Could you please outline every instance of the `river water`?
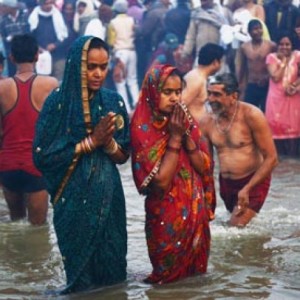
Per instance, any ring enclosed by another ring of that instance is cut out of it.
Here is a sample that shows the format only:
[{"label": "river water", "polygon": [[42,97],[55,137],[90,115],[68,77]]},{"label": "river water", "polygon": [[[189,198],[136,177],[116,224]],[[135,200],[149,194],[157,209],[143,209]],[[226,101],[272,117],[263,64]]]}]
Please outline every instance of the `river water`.
[{"label": "river water", "polygon": [[284,159],[279,164],[273,174],[273,178],[268,198],[259,215],[245,229],[231,228],[226,225],[229,216],[224,207],[222,200],[218,199],[218,204],[216,212],[216,219],[211,223],[212,245],[208,271],[205,275],[197,276],[174,283],[161,286],[152,286],[142,282],[151,269],[147,253],[144,231],[144,203],[143,198],[137,194],[131,175],[130,163],[120,166],[127,202],[128,244],[128,278],[125,283],[115,286],[96,290],[92,292],[69,296],[56,296],[52,293],[61,289],[65,281],[60,255],[56,243],[56,239],[52,224],[52,209],[49,210],[49,224],[41,227],[32,227],[25,221],[10,223],[6,206],[2,196],[0,200],[0,299],[86,299],[90,300],[97,299],[113,300],[123,299],[180,300],[187,299],[194,300],[203,299],[207,300],[220,299],[274,299],[279,300],[300,299],[300,237],[289,237],[296,229],[300,230],[300,160]]}]

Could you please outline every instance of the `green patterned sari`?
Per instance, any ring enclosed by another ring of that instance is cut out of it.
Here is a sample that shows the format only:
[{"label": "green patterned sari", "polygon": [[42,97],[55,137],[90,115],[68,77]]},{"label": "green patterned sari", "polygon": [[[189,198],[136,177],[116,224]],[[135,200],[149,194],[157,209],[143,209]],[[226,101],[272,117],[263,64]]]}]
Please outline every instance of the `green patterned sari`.
[{"label": "green patterned sari", "polygon": [[[126,264],[127,240],[125,206],[125,200],[120,176],[116,165],[100,147],[90,154],[85,154],[80,157],[74,170],[54,207],[54,216],[53,221],[65,269],[67,280],[67,286],[63,293],[77,292],[100,286],[114,284],[126,280]],[[41,112],[37,124],[34,145],[34,161],[37,167],[43,174],[47,182],[52,203],[62,181],[74,157],[76,144],[86,137],[87,133],[85,124],[81,97],[82,93],[82,68],[87,66],[82,54],[85,43],[89,41],[91,37],[84,36],[75,41],[68,55],[62,86],[51,94],[47,99]],[[123,115],[125,123],[124,128],[115,133],[114,138],[125,151],[129,149],[129,121],[123,100],[116,92],[101,88],[89,102],[92,128],[98,123],[99,119],[110,111]]]}]

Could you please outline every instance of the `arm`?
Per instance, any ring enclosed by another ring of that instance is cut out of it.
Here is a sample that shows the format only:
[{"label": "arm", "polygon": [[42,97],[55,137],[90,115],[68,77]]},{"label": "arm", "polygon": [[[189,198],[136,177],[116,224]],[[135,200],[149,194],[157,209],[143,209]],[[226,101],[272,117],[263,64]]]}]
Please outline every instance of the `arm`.
[{"label": "arm", "polygon": [[278,163],[277,153],[269,126],[262,112],[255,108],[250,111],[246,120],[247,120],[250,127],[253,138],[253,141],[262,155],[263,157],[263,161],[260,167],[256,171],[250,181],[239,191],[238,196],[238,206],[240,206],[242,210],[248,206],[249,202],[249,194],[252,188],[264,180],[268,176],[269,176]]},{"label": "arm", "polygon": [[75,152],[78,154],[85,153],[84,145],[90,144],[92,151],[99,147],[103,147],[103,151],[116,163],[122,163],[126,162],[129,156],[129,153],[123,149],[121,147],[116,141],[113,137],[114,133],[116,132],[116,128],[115,124],[116,120],[115,113],[109,112],[106,116],[101,119],[95,127],[90,137],[90,142],[89,137],[83,140],[87,140],[85,144],[82,141],[76,144],[76,148]]},{"label": "arm", "polygon": [[191,55],[193,51],[195,45],[197,29],[194,20],[191,19],[190,22],[185,38],[182,55],[183,57]]},{"label": "arm", "polygon": [[[199,91],[203,85],[203,78],[197,78],[196,81],[194,75],[188,74],[185,77],[186,85],[182,93],[182,101],[188,106],[198,97]],[[194,70],[190,71],[193,72],[193,71]]]},{"label": "arm", "polygon": [[239,85],[241,88],[241,90],[244,90],[247,81],[248,73],[247,59],[244,52],[244,45],[242,45],[238,50],[236,56],[235,62],[236,68],[236,75],[239,81]]},{"label": "arm", "polygon": [[272,64],[267,64],[267,68],[270,76],[273,81],[277,83],[278,82],[281,80],[282,80],[284,73],[285,69],[287,66],[287,61],[286,57],[282,57],[279,53],[277,56],[281,61],[281,64],[276,64],[270,63]]},{"label": "arm", "polygon": [[205,165],[205,160],[204,155],[207,155],[201,151],[190,136],[186,136],[184,139],[184,146],[185,150],[189,156],[190,160],[191,163],[195,170],[201,175],[204,173]]},{"label": "arm", "polygon": [[182,146],[182,139],[186,129],[184,125],[184,121],[185,115],[183,111],[177,105],[173,112],[169,122],[169,129],[170,135],[165,153],[162,159],[160,167],[156,174],[153,178],[150,186],[161,191],[166,191],[169,187],[176,173],[180,151]]},{"label": "arm", "polygon": [[265,12],[263,7],[264,6],[258,5],[256,7],[256,12],[255,17],[256,17],[260,20],[264,22],[265,22]]}]

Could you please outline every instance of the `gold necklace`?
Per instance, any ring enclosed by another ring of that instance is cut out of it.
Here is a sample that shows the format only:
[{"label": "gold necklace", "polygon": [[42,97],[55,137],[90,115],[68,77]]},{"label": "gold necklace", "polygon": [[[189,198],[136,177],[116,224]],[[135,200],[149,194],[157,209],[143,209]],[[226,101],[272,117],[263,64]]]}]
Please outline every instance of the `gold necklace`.
[{"label": "gold necklace", "polygon": [[239,105],[238,101],[236,101],[235,110],[233,115],[229,123],[225,129],[224,127],[224,129],[220,127],[219,121],[219,117],[218,117],[215,119],[216,127],[219,132],[223,134],[225,134],[229,131],[232,126],[234,120],[238,109],[238,103]]}]

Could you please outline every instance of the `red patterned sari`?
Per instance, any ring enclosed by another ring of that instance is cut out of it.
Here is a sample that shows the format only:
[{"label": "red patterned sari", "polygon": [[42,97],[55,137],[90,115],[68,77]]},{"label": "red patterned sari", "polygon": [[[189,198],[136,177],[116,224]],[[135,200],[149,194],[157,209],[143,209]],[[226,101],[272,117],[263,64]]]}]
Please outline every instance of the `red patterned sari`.
[{"label": "red patterned sari", "polygon": [[201,138],[201,133],[197,124],[193,119],[190,134],[194,141],[202,152],[205,163],[205,174],[198,174],[191,164],[188,155],[182,147],[180,152],[175,175],[172,180],[170,188],[162,195],[151,189],[151,181],[159,169],[161,161],[165,152],[169,137],[167,126],[169,117],[160,115],[158,108],[158,104],[160,100],[160,91],[166,79],[175,68],[168,65],[157,65],[149,70],[144,80],[138,104],[131,123],[132,157],[132,164],[134,179],[139,192],[146,195],[146,235],[149,255],[153,268],[152,274],[145,281],[153,283],[165,283],[196,274],[206,272],[210,248],[210,239],[209,220],[214,219],[215,195],[212,174],[211,160],[205,143]]}]

